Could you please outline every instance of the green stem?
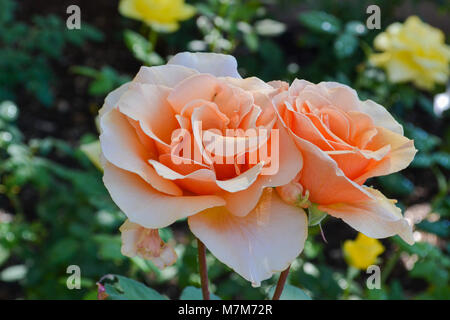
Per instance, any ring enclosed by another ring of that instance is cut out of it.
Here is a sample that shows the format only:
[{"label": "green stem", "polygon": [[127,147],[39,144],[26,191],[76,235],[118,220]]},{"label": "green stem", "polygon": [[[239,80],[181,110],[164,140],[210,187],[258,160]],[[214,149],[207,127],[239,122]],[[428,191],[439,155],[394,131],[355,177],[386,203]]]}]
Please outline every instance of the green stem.
[{"label": "green stem", "polygon": [[350,266],[347,271],[346,279],[347,285],[347,286],[344,291],[342,299],[347,300],[350,294],[350,291],[351,285],[356,276],[359,274],[359,270],[355,268]]},{"label": "green stem", "polygon": [[158,34],[154,29],[150,27],[149,35],[148,37],[150,42],[152,46],[152,50],[155,51],[156,47],[157,40],[158,38]]},{"label": "green stem", "polygon": [[395,254],[390,257],[387,261],[381,276],[381,284],[384,285],[386,281],[396,265],[399,259],[401,254],[401,250],[397,247],[395,247],[396,252],[395,253]]}]

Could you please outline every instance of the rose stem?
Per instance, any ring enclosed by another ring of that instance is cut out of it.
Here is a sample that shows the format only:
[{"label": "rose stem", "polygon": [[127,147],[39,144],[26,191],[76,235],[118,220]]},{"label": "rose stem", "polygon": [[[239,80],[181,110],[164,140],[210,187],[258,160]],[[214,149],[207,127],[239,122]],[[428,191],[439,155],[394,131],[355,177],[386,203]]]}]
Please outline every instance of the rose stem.
[{"label": "rose stem", "polygon": [[210,295],[208,287],[208,277],[206,261],[206,250],[205,246],[201,241],[200,239],[197,239],[198,245],[198,252],[199,270],[201,279],[201,283],[203,299],[206,300],[210,300]]},{"label": "rose stem", "polygon": [[283,291],[286,280],[289,273],[290,268],[290,264],[287,269],[282,272],[281,272],[272,300],[279,300],[280,297]]}]

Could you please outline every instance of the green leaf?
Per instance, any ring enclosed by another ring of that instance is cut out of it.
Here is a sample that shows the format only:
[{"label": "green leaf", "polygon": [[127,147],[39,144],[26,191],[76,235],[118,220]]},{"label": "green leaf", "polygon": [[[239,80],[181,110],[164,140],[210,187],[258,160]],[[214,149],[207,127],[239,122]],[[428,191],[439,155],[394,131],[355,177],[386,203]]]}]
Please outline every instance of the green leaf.
[{"label": "green leaf", "polygon": [[416,154],[412,163],[411,162],[411,167],[420,168],[427,168],[431,167],[434,163],[434,160],[432,155],[426,153],[422,153],[420,152]]},{"label": "green leaf", "polygon": [[93,68],[85,66],[74,66],[70,68],[70,71],[75,74],[82,75],[87,77],[96,78],[99,76],[99,71]]},{"label": "green leaf", "polygon": [[147,60],[148,61],[147,63],[152,66],[155,65],[160,65],[165,63],[164,59],[158,54],[155,52],[151,52],[148,57]]},{"label": "green leaf", "polygon": [[[418,98],[418,105],[431,116],[434,118],[436,118],[436,114],[434,111],[433,104],[432,100],[424,95],[420,94]],[[417,95],[417,92],[416,93]]]},{"label": "green leaf", "polygon": [[425,220],[416,225],[418,226],[417,227],[427,232],[435,234],[441,237],[446,238],[450,237],[450,221],[446,220],[442,220],[434,222],[430,222],[430,221]]},{"label": "green leaf", "polygon": [[61,240],[55,243],[47,249],[48,254],[50,263],[59,264],[66,263],[70,262],[77,253],[80,248],[80,243],[78,239],[72,238],[62,238]]},{"label": "green leaf", "polygon": [[386,290],[387,289],[382,288],[380,289],[375,289],[377,290],[366,289],[366,299],[371,300],[384,300],[388,299],[388,294]]},{"label": "green leaf", "polygon": [[134,31],[128,29],[124,31],[124,38],[126,46],[137,56],[141,56],[150,52],[154,49],[152,45],[148,40],[138,33]]},{"label": "green leaf", "polygon": [[429,282],[439,286],[445,285],[449,279],[449,275],[448,271],[441,266],[434,260],[427,259],[427,260],[418,261],[414,266],[414,267],[410,272],[410,277],[417,277],[426,279]]},{"label": "green leaf", "polygon": [[14,12],[16,8],[17,4],[15,1],[9,0],[1,0],[0,3],[0,9],[1,7],[0,14],[0,25],[2,25],[5,23],[10,22],[13,20],[14,16]]},{"label": "green leaf", "polygon": [[367,29],[365,25],[362,22],[358,21],[349,21],[345,26],[345,31],[350,34],[358,36],[363,35],[364,35],[367,33]]},{"label": "green leaf", "polygon": [[432,157],[434,161],[434,162],[443,167],[446,169],[450,170],[450,153],[444,152],[437,152],[433,153]]},{"label": "green leaf", "polygon": [[255,29],[258,34],[264,36],[276,36],[282,34],[286,29],[286,28],[285,24],[271,19],[262,19],[264,20],[257,21],[255,24]]},{"label": "green leaf", "polygon": [[[287,284],[285,284],[283,291],[280,297],[280,300],[311,300],[311,297],[307,294],[301,289],[297,287]],[[269,290],[269,297],[272,297],[275,291],[275,286],[272,286]]]},{"label": "green leaf", "polygon": [[120,236],[105,234],[99,234],[94,236],[94,240],[99,246],[99,251],[98,253],[101,258],[105,260],[109,260],[118,261],[126,259],[121,253],[121,240]]},{"label": "green leaf", "polygon": [[113,275],[115,281],[113,284],[107,283],[104,286],[109,299],[116,300],[168,300],[166,298],[153,289],[150,288],[141,283],[131,279],[121,276],[117,275]]},{"label": "green leaf", "polygon": [[414,189],[414,184],[408,179],[399,173],[395,173],[390,175],[377,178],[378,183],[381,185],[382,189],[386,191],[389,195],[398,196],[406,196],[412,193]]},{"label": "green leaf", "polygon": [[[185,287],[180,296],[180,300],[203,300],[203,297],[201,289],[196,287],[190,286],[186,287],[186,289]],[[213,300],[222,300],[217,296],[211,293],[210,294],[210,299]]]},{"label": "green leaf", "polygon": [[335,34],[339,33],[342,27],[340,20],[334,16],[321,11],[309,11],[300,14],[299,19],[302,24],[313,31],[330,34]]},{"label": "green leaf", "polygon": [[257,34],[256,34],[252,32],[250,33],[246,33],[243,38],[245,43],[247,46],[251,51],[255,51],[258,49],[259,45],[259,40]]},{"label": "green leaf", "polygon": [[6,121],[11,122],[16,120],[18,116],[18,109],[14,102],[10,101],[4,101],[0,103],[0,118]]},{"label": "green leaf", "polygon": [[195,5],[197,10],[200,14],[212,17],[215,17],[216,15],[216,14],[209,5],[202,3],[198,3]]},{"label": "green leaf", "polygon": [[441,259],[442,255],[440,250],[436,247],[429,243],[423,242],[417,242],[413,245],[409,245],[405,242],[400,238],[401,237],[396,236],[392,238],[392,239],[401,249],[402,250],[410,254],[415,254],[419,256],[420,258],[431,257]]},{"label": "green leaf", "polygon": [[9,249],[6,248],[0,244],[0,266],[5,262],[6,262],[10,255],[10,253]]},{"label": "green leaf", "polygon": [[337,57],[340,58],[345,58],[350,56],[354,53],[358,46],[359,42],[358,38],[355,36],[349,33],[346,33],[339,35],[334,43],[334,51]]},{"label": "green leaf", "polygon": [[308,207],[308,226],[315,226],[319,224],[327,215],[327,213],[318,209],[316,204],[313,204]]},{"label": "green leaf", "polygon": [[25,277],[27,273],[27,269],[25,265],[14,265],[16,266],[11,266],[3,270],[0,274],[0,280],[7,282],[12,282],[21,280]]},{"label": "green leaf", "polygon": [[124,38],[126,46],[127,46],[136,58],[147,65],[159,65],[164,63],[164,61],[157,53],[153,51],[153,46],[148,40],[138,33],[131,30],[124,30]]},{"label": "green leaf", "polygon": [[408,123],[404,126],[405,130],[405,135],[409,138],[414,140],[415,147],[421,152],[429,152],[441,143],[441,139],[438,137],[433,135],[418,127],[417,127],[410,123]]},{"label": "green leaf", "polygon": [[398,280],[394,280],[390,288],[389,297],[390,300],[405,300],[405,296],[404,295],[402,286],[400,281]]}]

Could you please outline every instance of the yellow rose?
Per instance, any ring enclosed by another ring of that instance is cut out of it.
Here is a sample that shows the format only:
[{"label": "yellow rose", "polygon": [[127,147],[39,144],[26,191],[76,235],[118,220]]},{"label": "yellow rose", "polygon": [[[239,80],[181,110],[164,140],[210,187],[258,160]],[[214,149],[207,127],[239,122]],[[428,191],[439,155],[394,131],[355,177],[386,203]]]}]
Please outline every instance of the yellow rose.
[{"label": "yellow rose", "polygon": [[195,8],[191,5],[185,4],[184,0],[121,0],[119,4],[119,11],[123,16],[142,21],[159,31],[172,32],[178,29],[179,25],[177,22],[188,19],[193,16],[195,12]]},{"label": "yellow rose", "polygon": [[360,232],[355,240],[348,240],[344,242],[343,249],[345,258],[348,264],[358,269],[364,270],[371,265],[375,263],[378,256],[383,253],[385,249],[380,241],[368,237],[361,233]]},{"label": "yellow rose", "polygon": [[422,22],[417,16],[410,16],[403,24],[399,23],[393,23],[386,30],[386,32],[381,33],[375,38],[374,43],[375,48],[384,52],[370,55],[370,60],[374,65],[385,68],[390,81],[395,83],[400,82],[412,81],[418,87],[424,89],[432,89],[435,83],[445,84],[449,76],[450,46],[445,44],[445,37],[442,31],[427,24]]}]

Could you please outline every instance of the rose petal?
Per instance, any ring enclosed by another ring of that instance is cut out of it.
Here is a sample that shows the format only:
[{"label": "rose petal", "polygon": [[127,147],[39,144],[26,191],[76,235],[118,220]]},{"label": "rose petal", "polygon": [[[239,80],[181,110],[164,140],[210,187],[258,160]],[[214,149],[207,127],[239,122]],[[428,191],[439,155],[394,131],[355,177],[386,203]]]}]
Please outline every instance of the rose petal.
[{"label": "rose petal", "polygon": [[254,183],[261,172],[263,165],[262,163],[258,163],[250,169],[239,175],[234,178],[226,180],[217,180],[216,182],[219,187],[225,191],[233,193],[247,189]]},{"label": "rose petal", "polygon": [[375,149],[386,145],[390,146],[390,152],[378,162],[372,162],[372,165],[366,168],[365,172],[354,181],[362,183],[370,177],[381,176],[400,171],[407,167],[412,162],[417,151],[414,146],[414,141],[407,138],[401,135],[384,128],[379,127],[377,128],[378,134],[374,136],[367,146],[370,149]]},{"label": "rose petal", "polygon": [[113,200],[118,206],[127,216],[131,222],[137,223],[144,227],[153,229],[166,227],[177,220],[191,215],[212,207],[225,205],[225,201],[221,198],[217,196],[171,196],[165,195],[157,191],[136,175],[130,172],[121,169],[108,162],[104,166],[104,174],[103,181]]},{"label": "rose petal", "polygon": [[150,260],[160,269],[164,268],[171,265],[176,262],[177,255],[172,246],[163,242],[159,235],[158,229],[147,229],[139,225],[126,220],[124,224],[120,227],[122,243],[121,252],[124,256],[133,257],[137,255],[145,259]]},{"label": "rose petal", "polygon": [[322,82],[318,84],[324,94],[326,94],[328,100],[332,101],[332,105],[336,106],[347,112],[350,111],[359,111],[370,116],[376,126],[380,126],[400,134],[403,134],[403,128],[384,107],[371,100],[361,101],[359,99],[356,91],[348,86],[335,82]]},{"label": "rose petal", "polygon": [[227,77],[225,80],[230,83],[237,87],[238,87],[247,91],[273,91],[274,87],[271,86],[270,83],[267,83],[256,77],[250,77],[242,79],[238,78]]},{"label": "rose petal", "polygon": [[178,123],[172,110],[167,102],[167,98],[171,91],[167,88],[148,84],[132,83],[127,92],[123,95],[118,103],[118,109],[124,114],[134,120],[139,122],[144,132],[148,134],[152,138],[170,145],[172,132],[178,128]]},{"label": "rose petal", "polygon": [[392,236],[397,234],[409,244],[413,244],[414,241],[411,227],[406,219],[404,219],[399,208],[394,205],[394,201],[388,199],[377,190],[368,187],[364,187],[371,195],[370,199],[353,203],[344,203],[329,205],[320,205],[319,209],[326,212],[331,215],[341,219],[358,231],[372,238],[383,238]]},{"label": "rose petal", "polygon": [[217,78],[209,74],[199,74],[188,78],[182,81],[173,89],[171,93],[168,97],[168,100],[172,107],[175,112],[179,114],[187,104],[195,100],[200,100],[211,101],[214,97],[219,91],[223,85]]},{"label": "rose petal", "polygon": [[142,66],[137,74],[133,80],[135,82],[146,84],[165,86],[169,88],[173,88],[174,87],[183,80],[193,75],[198,74],[196,70],[177,65],[163,65],[161,66],[154,66],[150,67]]},{"label": "rose petal", "polygon": [[130,83],[125,83],[118,88],[111,92],[106,96],[105,101],[103,106],[99,111],[99,115],[100,119],[105,114],[115,107],[116,107],[118,102],[123,94],[128,90]]},{"label": "rose petal", "polygon": [[226,206],[227,210],[234,215],[242,217],[248,214],[256,205],[265,187],[275,187],[284,185],[290,182],[300,171],[303,165],[303,160],[301,154],[296,147],[293,141],[290,137],[285,129],[279,121],[275,130],[279,130],[279,162],[278,166],[279,170],[273,175],[265,175],[259,176],[257,180],[248,188],[237,193],[228,193],[228,192],[220,194],[226,201]]},{"label": "rose petal", "polygon": [[[300,182],[305,189],[309,191],[311,201],[320,204],[328,204],[342,202],[349,202],[366,199],[370,198],[366,191],[357,184],[345,176],[343,172],[332,158],[314,144],[297,136],[287,127],[288,131],[293,138],[303,157],[303,168],[308,168],[301,171],[300,178]],[[280,116],[280,123],[286,128],[286,124]]]},{"label": "rose petal", "polygon": [[156,156],[151,149],[145,148],[140,142],[132,126],[122,114],[116,110],[112,110],[103,116],[101,120],[102,133],[100,139],[103,156],[111,163],[120,168],[137,174],[154,188],[161,192],[172,195],[182,195],[182,191],[176,184],[161,177],[147,162],[147,160]]},{"label": "rose petal", "polygon": [[195,53],[187,52],[183,52],[177,54],[170,59],[168,63],[170,65],[181,65],[198,71],[202,73],[208,73],[218,77],[226,77],[241,78],[237,70],[237,61],[233,56],[229,55],[220,54],[214,53],[203,53],[199,52]]},{"label": "rose petal", "polygon": [[259,286],[260,282],[271,277],[273,273],[283,271],[302,252],[307,235],[307,218],[303,210],[284,203],[272,189],[266,189],[258,205],[251,213],[244,217],[237,217],[228,212],[223,206],[206,210],[196,215],[189,217],[188,222],[191,230],[219,260],[227,265],[255,286]]},{"label": "rose petal", "polygon": [[403,136],[403,128],[384,107],[371,100],[365,100],[360,103],[359,108],[360,111],[367,114],[371,116],[375,126],[382,127]]}]

